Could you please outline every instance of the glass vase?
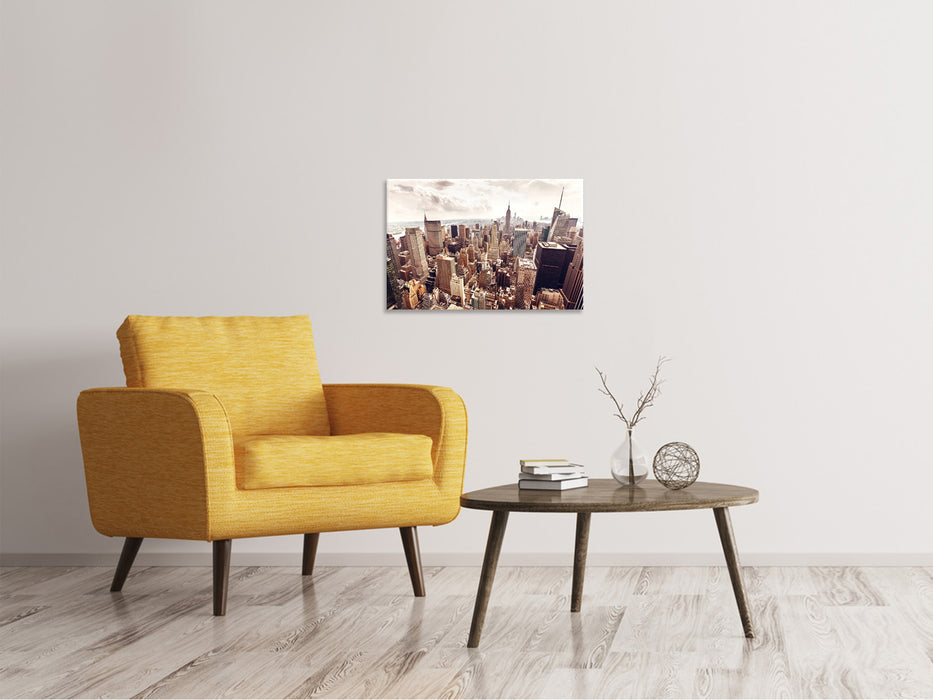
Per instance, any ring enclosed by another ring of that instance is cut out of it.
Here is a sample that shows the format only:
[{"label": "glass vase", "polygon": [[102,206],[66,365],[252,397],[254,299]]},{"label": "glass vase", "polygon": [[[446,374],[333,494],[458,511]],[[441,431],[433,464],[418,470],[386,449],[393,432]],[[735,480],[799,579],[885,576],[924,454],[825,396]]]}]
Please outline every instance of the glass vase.
[{"label": "glass vase", "polygon": [[611,455],[610,462],[612,476],[621,484],[625,486],[634,486],[646,478],[649,470],[647,456],[641,446],[633,437],[631,429],[626,429],[622,443]]}]

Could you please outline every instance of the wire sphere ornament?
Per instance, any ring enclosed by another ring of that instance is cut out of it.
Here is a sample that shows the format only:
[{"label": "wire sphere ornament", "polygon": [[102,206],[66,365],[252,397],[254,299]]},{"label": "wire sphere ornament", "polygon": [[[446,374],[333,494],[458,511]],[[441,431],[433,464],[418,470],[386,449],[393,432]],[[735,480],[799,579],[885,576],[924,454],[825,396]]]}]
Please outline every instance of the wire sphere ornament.
[{"label": "wire sphere ornament", "polygon": [[657,452],[653,461],[653,470],[656,480],[669,489],[676,490],[686,488],[695,482],[699,474],[700,462],[696,451],[688,444],[681,442],[671,442],[661,447]]}]

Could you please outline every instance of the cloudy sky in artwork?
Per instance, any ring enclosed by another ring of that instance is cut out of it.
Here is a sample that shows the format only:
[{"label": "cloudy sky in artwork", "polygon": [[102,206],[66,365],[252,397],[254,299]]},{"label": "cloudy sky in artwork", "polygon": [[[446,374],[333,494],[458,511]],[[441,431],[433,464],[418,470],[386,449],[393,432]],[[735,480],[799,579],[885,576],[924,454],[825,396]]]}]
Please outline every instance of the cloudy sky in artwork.
[{"label": "cloudy sky in artwork", "polygon": [[558,206],[563,188],[563,203],[561,208],[571,216],[583,220],[582,179],[407,179],[387,180],[387,222],[402,222],[422,220],[426,214],[428,219],[494,219],[503,217],[510,202],[513,215],[532,221],[545,219],[549,224],[554,207]]}]

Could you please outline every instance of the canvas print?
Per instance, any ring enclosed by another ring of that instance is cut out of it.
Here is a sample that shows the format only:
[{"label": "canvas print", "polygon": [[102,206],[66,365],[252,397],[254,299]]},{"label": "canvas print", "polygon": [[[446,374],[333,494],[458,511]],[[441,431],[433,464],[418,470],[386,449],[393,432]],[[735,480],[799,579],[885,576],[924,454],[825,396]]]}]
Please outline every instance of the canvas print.
[{"label": "canvas print", "polygon": [[579,179],[396,179],[387,181],[386,204],[386,307],[392,310],[496,311],[501,310],[579,310],[583,308],[583,181]]}]

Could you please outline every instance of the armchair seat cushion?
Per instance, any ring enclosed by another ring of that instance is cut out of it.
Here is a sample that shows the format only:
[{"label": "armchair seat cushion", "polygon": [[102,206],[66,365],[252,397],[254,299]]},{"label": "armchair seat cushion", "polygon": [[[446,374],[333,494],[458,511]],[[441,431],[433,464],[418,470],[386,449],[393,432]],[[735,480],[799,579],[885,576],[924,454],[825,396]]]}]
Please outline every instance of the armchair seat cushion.
[{"label": "armchair seat cushion", "polygon": [[339,486],[432,479],[433,474],[432,439],[424,435],[393,433],[362,433],[358,434],[323,436],[297,435],[269,435],[249,437],[240,443],[238,452],[241,460],[239,471],[244,489],[263,489],[287,487]]}]

